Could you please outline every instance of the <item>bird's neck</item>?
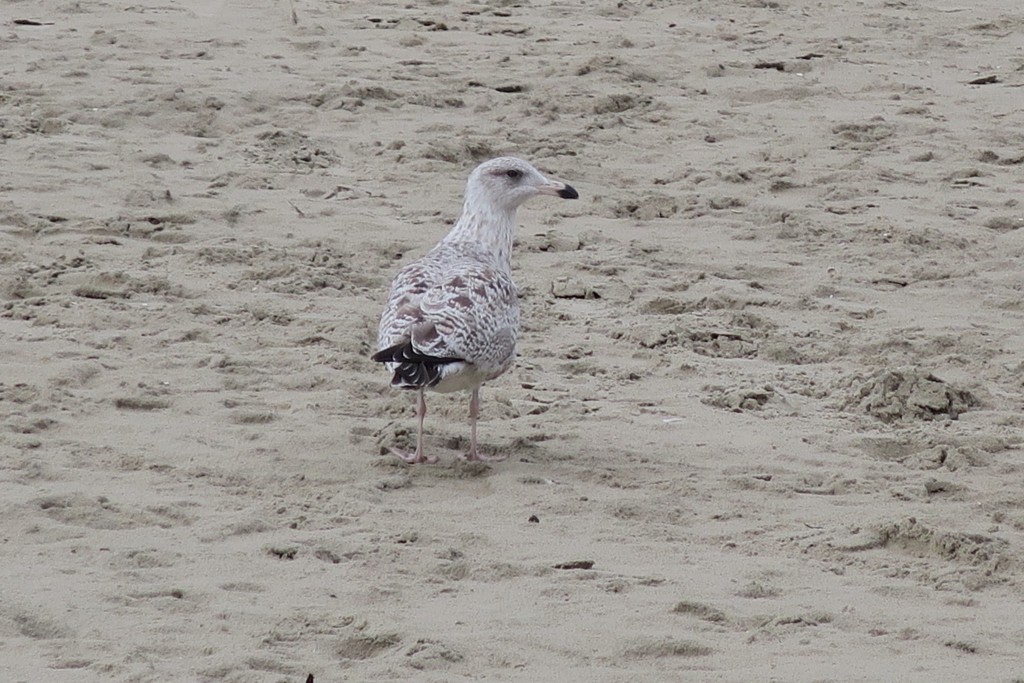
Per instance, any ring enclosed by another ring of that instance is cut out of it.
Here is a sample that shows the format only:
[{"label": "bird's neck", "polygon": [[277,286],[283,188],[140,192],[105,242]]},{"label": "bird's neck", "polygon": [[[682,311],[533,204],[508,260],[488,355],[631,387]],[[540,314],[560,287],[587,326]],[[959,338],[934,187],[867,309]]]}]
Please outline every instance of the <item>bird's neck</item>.
[{"label": "bird's neck", "polygon": [[480,205],[468,198],[464,204],[462,214],[443,241],[447,243],[463,243],[471,245],[492,256],[497,265],[510,269],[510,260],[513,245],[516,209],[502,211]]}]

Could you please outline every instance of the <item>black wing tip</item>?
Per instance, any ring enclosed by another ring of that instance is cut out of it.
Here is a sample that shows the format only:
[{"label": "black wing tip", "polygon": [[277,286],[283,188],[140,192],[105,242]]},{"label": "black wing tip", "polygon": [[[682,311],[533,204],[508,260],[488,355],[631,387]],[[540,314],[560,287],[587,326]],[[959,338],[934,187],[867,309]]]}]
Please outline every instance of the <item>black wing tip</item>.
[{"label": "black wing tip", "polygon": [[411,341],[406,341],[379,351],[371,356],[371,361],[384,363],[391,362],[407,364],[442,365],[465,361],[461,358],[432,356],[418,352],[413,347]]},{"label": "black wing tip", "polygon": [[379,350],[371,356],[371,361],[384,363],[391,362],[408,362],[412,356],[418,355],[412,347],[411,341],[405,341],[387,348]]},{"label": "black wing tip", "polygon": [[395,370],[390,384],[394,387],[404,389],[419,389],[432,387],[440,381],[441,375],[441,366],[428,366],[420,364],[406,363],[398,366]]},{"label": "black wing tip", "polygon": [[379,351],[371,356],[372,360],[376,362],[397,364],[391,381],[392,386],[405,389],[413,389],[428,388],[436,385],[442,379],[442,368],[450,363],[463,362],[461,358],[445,358],[430,356],[417,352],[412,346],[411,341],[406,341]]}]

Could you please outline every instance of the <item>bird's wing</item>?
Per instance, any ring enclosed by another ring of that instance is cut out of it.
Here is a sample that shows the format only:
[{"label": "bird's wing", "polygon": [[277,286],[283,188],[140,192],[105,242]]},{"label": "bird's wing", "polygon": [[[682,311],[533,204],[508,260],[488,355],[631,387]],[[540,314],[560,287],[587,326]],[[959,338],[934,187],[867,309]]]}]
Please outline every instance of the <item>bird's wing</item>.
[{"label": "bird's wing", "polygon": [[381,317],[377,346],[382,350],[410,342],[417,354],[438,359],[456,359],[479,365],[488,370],[505,370],[513,358],[519,319],[519,307],[515,285],[507,272],[472,259],[450,260],[433,259],[428,256],[402,269],[393,281],[388,303]]},{"label": "bird's wing", "polygon": [[392,282],[388,300],[381,317],[378,332],[378,348],[383,349],[409,341],[412,328],[424,321],[420,305],[425,293],[437,283],[443,274],[443,269],[433,259],[423,258],[408,265],[401,269]]},{"label": "bird's wing", "polygon": [[467,263],[451,269],[438,285],[429,288],[418,303],[422,321],[411,329],[410,335],[413,346],[421,353],[440,358],[459,358],[489,371],[505,370],[512,361],[519,321],[519,308],[516,288],[509,274],[490,265]]}]

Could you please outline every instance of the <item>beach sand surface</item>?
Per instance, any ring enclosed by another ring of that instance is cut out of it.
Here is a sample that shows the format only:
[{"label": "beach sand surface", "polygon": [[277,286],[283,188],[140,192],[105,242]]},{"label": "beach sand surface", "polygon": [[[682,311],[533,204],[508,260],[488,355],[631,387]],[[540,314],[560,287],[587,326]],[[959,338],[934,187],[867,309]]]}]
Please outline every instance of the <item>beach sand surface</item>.
[{"label": "beach sand surface", "polygon": [[[256,683],[359,681],[1023,681],[1024,426],[1024,14],[1018,1],[866,2],[471,1],[85,2],[4,2],[0,15],[0,680],[13,682]],[[513,262],[524,314],[516,367],[482,389],[481,447],[505,462],[466,464],[468,395],[428,396],[427,447],[440,464],[409,467],[386,452],[415,440],[415,395],[390,389],[386,370],[369,360],[390,277],[433,245],[458,215],[465,178],[479,160],[515,154],[580,190],[578,202],[538,199],[521,208]]]}]

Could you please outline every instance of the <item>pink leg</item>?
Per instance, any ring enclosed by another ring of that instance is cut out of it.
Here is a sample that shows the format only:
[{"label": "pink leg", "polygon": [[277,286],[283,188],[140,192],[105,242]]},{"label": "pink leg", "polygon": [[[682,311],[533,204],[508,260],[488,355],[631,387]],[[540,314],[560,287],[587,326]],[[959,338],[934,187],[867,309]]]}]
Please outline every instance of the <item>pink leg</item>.
[{"label": "pink leg", "polygon": [[415,453],[410,453],[394,448],[390,449],[392,453],[407,463],[413,464],[422,462],[429,463],[437,463],[438,457],[429,458],[425,456],[423,447],[424,433],[423,425],[426,412],[426,408],[424,390],[421,389],[418,394],[418,403],[417,408],[418,424],[417,445]]},{"label": "pink leg", "polygon": [[462,456],[469,461],[481,461],[494,462],[503,460],[508,456],[484,456],[479,453],[477,441],[477,420],[479,412],[479,389],[477,388],[472,391],[470,406],[471,444],[469,453]]}]

